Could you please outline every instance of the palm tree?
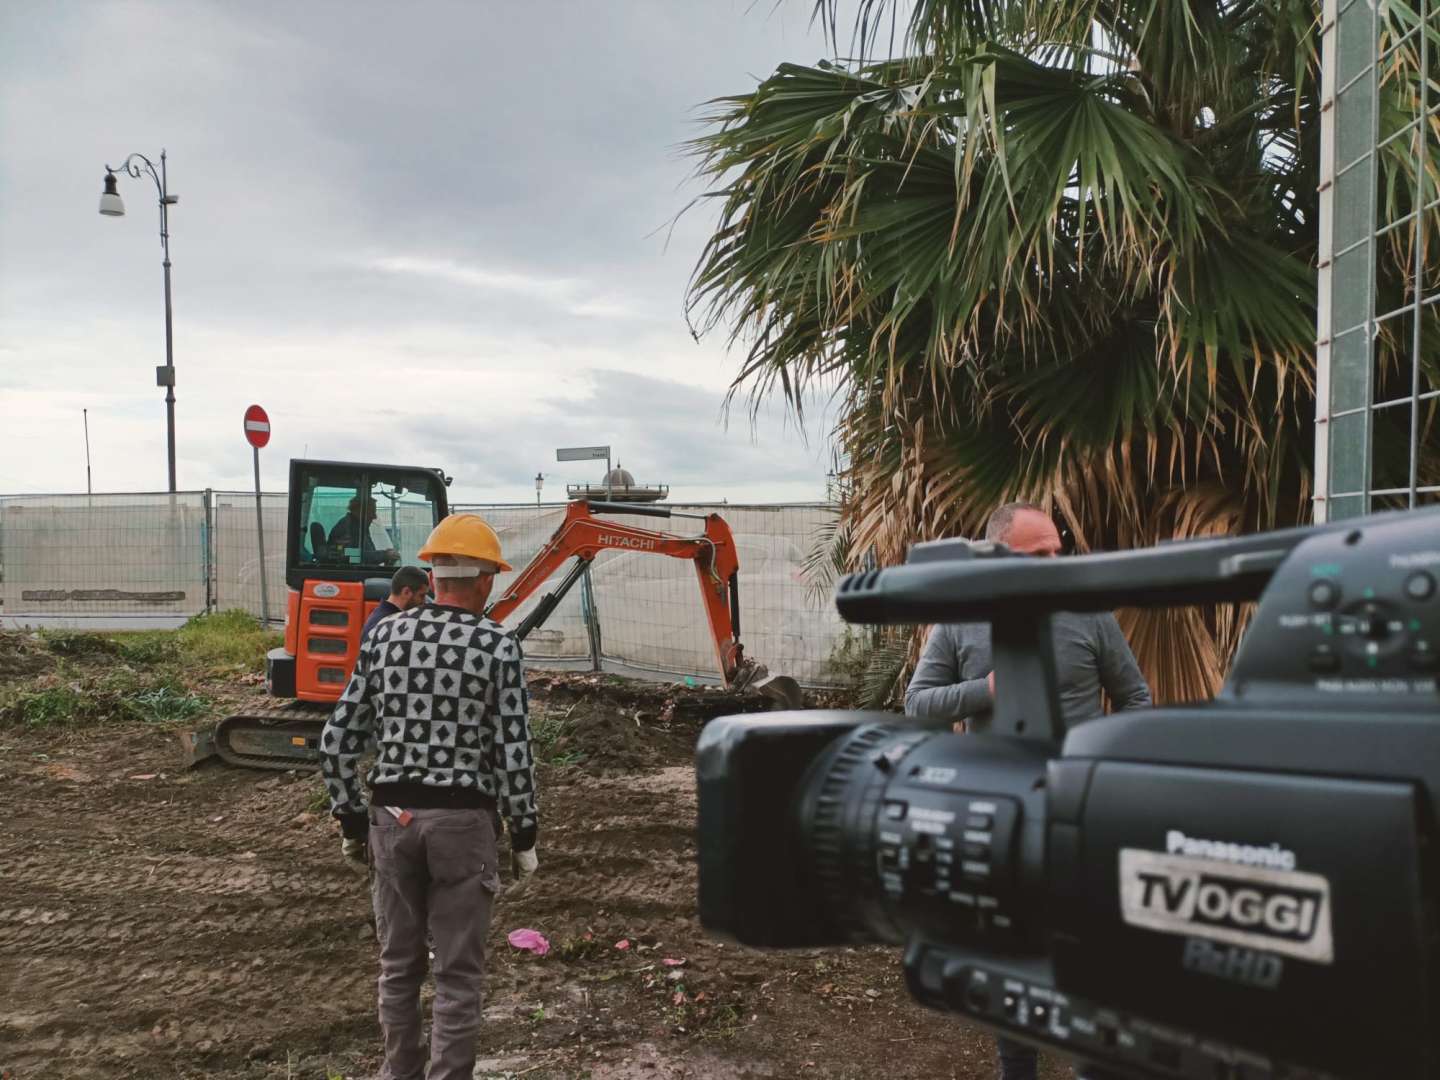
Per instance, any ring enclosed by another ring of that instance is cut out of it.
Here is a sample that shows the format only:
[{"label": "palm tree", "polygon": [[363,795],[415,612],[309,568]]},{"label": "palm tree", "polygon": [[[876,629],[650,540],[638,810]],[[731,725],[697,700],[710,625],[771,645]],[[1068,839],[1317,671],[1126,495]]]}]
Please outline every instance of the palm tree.
[{"label": "palm tree", "polygon": [[[692,278],[689,308],[703,331],[726,331],[746,354],[731,394],[783,394],[797,411],[818,387],[840,397],[836,439],[849,463],[848,550],[898,562],[911,540],[977,533],[992,506],[1021,497],[1051,506],[1084,551],[1292,524],[1307,518],[1314,407],[1313,359],[1319,143],[1318,0],[917,0],[902,36],[907,55],[875,59],[875,43],[895,34],[896,3],[861,0],[854,60],[783,66],[751,92],[712,101],[705,134],[692,144],[721,212]],[[1233,609],[1122,613],[1122,620],[1160,701],[1202,698],[1214,692],[1243,622]],[[1398,140],[1383,158],[1386,177],[1413,173],[1414,146]],[[1417,85],[1396,63],[1384,83],[1389,101],[1402,105]],[[818,0],[815,11],[839,51],[834,0]],[[1404,33],[1404,5],[1390,3],[1388,34]],[[1408,241],[1396,239],[1395,267],[1407,266]],[[1390,184],[1387,199],[1405,200],[1404,184]],[[1399,130],[1403,109],[1381,122]]]}]

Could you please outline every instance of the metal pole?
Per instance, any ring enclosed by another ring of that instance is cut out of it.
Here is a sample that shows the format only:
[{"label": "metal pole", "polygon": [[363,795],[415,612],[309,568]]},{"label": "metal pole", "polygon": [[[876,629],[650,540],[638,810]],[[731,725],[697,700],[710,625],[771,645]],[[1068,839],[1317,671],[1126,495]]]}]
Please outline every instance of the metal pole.
[{"label": "metal pole", "polygon": [[267,573],[266,569],[259,460],[259,448],[253,446],[257,532],[260,566],[261,600],[262,613],[261,618],[262,626],[268,625],[268,617],[269,613]]},{"label": "metal pole", "polygon": [[204,524],[202,528],[204,541],[204,552],[203,556],[206,594],[205,611],[208,613],[216,609],[215,594],[214,524],[214,507],[213,490],[208,488],[203,492]]},{"label": "metal pole", "polygon": [[[161,177],[160,222],[163,253],[166,353],[166,364],[170,374],[166,396],[167,420],[167,449],[169,489],[172,493],[177,490],[176,465],[175,408],[171,286],[171,263],[168,245],[168,208],[169,204],[166,168],[166,153],[162,148],[161,157]],[[258,460],[257,456],[257,479],[258,475]]]},{"label": "metal pole", "polygon": [[88,435],[88,409],[82,409],[82,416],[84,425],[85,441],[86,466],[87,482],[87,496],[92,494],[90,450]]},{"label": "metal pole", "polygon": [[582,589],[582,613],[585,618],[589,642],[592,670],[599,673],[602,669],[600,625],[598,611],[596,607],[591,572],[591,562],[587,561],[584,565],[584,569],[581,581]]}]

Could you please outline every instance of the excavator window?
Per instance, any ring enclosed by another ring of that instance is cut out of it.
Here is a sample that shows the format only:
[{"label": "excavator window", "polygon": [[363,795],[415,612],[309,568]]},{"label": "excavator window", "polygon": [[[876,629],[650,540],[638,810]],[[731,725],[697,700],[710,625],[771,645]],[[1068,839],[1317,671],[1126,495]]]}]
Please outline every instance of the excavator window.
[{"label": "excavator window", "polygon": [[397,566],[415,564],[420,546],[446,508],[439,477],[412,470],[388,470],[382,467],[313,466],[299,469],[298,506],[292,505],[292,520],[299,563],[316,573],[331,569],[387,575]]}]

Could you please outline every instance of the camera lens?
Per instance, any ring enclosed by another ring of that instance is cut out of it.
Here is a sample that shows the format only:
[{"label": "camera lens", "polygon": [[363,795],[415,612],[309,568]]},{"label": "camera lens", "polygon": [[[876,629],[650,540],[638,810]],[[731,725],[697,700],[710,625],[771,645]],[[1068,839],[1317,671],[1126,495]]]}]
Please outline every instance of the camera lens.
[{"label": "camera lens", "polygon": [[1038,884],[1043,864],[1043,778],[1048,751],[1041,745],[1019,740],[979,739],[909,727],[868,724],[841,736],[816,758],[801,783],[796,805],[794,850],[803,853],[806,877],[813,882],[829,937],[852,942],[903,942],[916,932],[935,942],[1003,938],[1011,948],[1021,940],[1028,883]]}]

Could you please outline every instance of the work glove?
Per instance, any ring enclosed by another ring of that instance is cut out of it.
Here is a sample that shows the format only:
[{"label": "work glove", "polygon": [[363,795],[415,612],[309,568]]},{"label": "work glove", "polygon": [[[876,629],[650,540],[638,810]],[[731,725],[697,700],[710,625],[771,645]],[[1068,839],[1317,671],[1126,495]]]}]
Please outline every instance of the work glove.
[{"label": "work glove", "polygon": [[512,853],[512,871],[517,884],[525,882],[538,868],[538,858],[535,847],[522,851]]},{"label": "work glove", "polygon": [[368,838],[369,824],[368,815],[364,813],[335,814],[340,823],[343,837],[341,847],[342,855],[351,867],[363,871],[368,865]]},{"label": "work glove", "polygon": [[364,872],[368,865],[368,846],[365,840],[353,838],[342,838],[341,852],[348,865],[360,872]]}]

